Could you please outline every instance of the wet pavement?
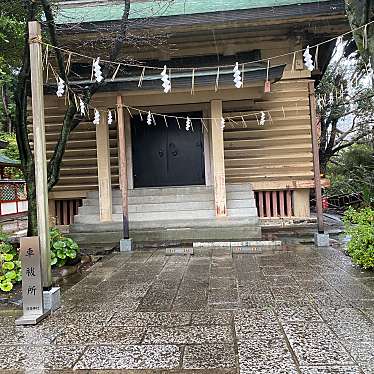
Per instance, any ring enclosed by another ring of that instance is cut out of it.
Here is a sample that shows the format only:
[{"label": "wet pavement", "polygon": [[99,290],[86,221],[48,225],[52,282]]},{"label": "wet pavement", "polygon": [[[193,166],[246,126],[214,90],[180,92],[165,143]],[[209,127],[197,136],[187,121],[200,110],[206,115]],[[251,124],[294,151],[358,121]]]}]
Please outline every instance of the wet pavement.
[{"label": "wet pavement", "polygon": [[96,264],[90,274],[63,294],[63,307],[37,327],[14,327],[14,317],[0,314],[0,372],[27,373],[109,372],[134,373],[159,373],[270,374],[316,373],[337,374],[374,373],[374,272],[364,271],[352,266],[350,259],[335,248],[316,249],[308,246],[298,246],[281,251],[252,254],[233,255],[221,248],[206,251],[190,256],[165,256],[163,251],[134,252],[127,254],[115,254],[106,261]]}]

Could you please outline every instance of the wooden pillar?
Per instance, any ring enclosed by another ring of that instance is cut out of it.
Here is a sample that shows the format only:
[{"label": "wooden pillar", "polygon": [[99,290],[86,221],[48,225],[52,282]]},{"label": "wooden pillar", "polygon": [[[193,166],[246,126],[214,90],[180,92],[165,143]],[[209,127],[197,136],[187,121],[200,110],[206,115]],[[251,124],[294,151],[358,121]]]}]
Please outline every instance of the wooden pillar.
[{"label": "wooden pillar", "polygon": [[119,158],[119,162],[120,184],[122,200],[123,222],[123,239],[129,239],[129,231],[128,208],[128,170],[126,152],[126,137],[125,120],[123,104],[123,100],[122,96],[117,96],[117,107],[118,129]]},{"label": "wooden pillar", "polygon": [[221,127],[221,123],[220,118],[222,118],[222,100],[212,100],[210,104],[211,130],[211,137],[212,161],[214,185],[215,202],[216,216],[219,217],[227,216],[226,201],[225,170],[224,159],[224,146],[223,131]]},{"label": "wooden pillar", "polygon": [[109,130],[107,121],[107,117],[103,112],[100,117],[100,123],[96,127],[97,162],[98,168],[99,201],[100,222],[105,222],[112,221],[112,195],[111,176],[110,157],[109,134]]},{"label": "wooden pillar", "polygon": [[41,271],[43,288],[47,289],[51,287],[52,283],[51,278],[51,259],[50,254],[49,231],[48,198],[47,169],[45,134],[44,99],[43,84],[42,55],[42,47],[40,43],[42,39],[40,23],[34,21],[28,23],[29,29],[30,59],[32,104],[33,124],[34,149],[35,171],[36,195],[37,210],[38,232],[41,256]]},{"label": "wooden pillar", "polygon": [[315,91],[314,86],[314,82],[309,82],[309,92],[310,110],[311,122],[312,144],[313,154],[314,176],[315,188],[316,202],[317,218],[318,232],[323,234],[324,230],[323,214],[322,199],[321,179],[320,174],[319,152],[318,139],[318,134],[317,130],[318,122],[316,104]]},{"label": "wooden pillar", "polygon": [[296,217],[300,217],[304,218],[310,216],[310,190],[308,189],[296,189],[293,193],[293,202],[294,216]]}]

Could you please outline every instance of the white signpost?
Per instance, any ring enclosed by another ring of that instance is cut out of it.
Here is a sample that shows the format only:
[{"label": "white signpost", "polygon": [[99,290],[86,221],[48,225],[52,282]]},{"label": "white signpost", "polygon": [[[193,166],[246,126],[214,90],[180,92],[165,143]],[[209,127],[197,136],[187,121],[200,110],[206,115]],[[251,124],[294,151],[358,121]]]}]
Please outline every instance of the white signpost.
[{"label": "white signpost", "polygon": [[44,312],[42,278],[41,265],[41,257],[39,241],[39,237],[23,237],[20,242],[20,258],[22,266],[22,283],[23,305],[23,316],[16,320],[16,325],[35,325],[50,314],[50,310]]}]

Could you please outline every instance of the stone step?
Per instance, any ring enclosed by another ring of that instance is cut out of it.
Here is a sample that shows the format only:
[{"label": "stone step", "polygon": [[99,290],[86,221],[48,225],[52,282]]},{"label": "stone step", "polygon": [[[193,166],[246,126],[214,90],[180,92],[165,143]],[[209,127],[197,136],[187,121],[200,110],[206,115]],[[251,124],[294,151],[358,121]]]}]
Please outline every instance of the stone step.
[{"label": "stone step", "polygon": [[[130,236],[134,242],[142,242],[189,241],[216,241],[223,240],[227,241],[234,240],[253,240],[261,238],[261,229],[258,227],[237,226],[233,227],[213,228],[202,227],[191,229],[172,228],[165,230],[154,229],[130,230]],[[114,247],[119,244],[119,242],[122,237],[122,232],[118,231],[100,232],[71,233],[70,236],[82,246],[90,247],[95,245],[104,246],[110,245]]]},{"label": "stone step", "polygon": [[[173,195],[189,195],[198,194],[213,193],[213,186],[183,186],[181,187],[169,187],[147,188],[138,188],[129,190],[129,198],[134,197],[150,196]],[[252,192],[250,184],[246,183],[239,183],[237,184],[226,184],[226,190],[229,194],[229,192]],[[87,198],[98,198],[98,191],[91,191],[87,193]],[[121,193],[119,189],[113,189],[112,194],[115,197],[121,197]]]},{"label": "stone step", "polygon": [[[154,204],[159,203],[164,204],[164,203],[187,202],[210,201],[214,201],[214,195],[212,191],[211,193],[201,194],[202,193],[187,195],[189,194],[181,195],[160,195],[136,197],[134,196],[129,196],[129,205],[142,204]],[[247,200],[254,199],[253,192],[246,192],[237,191],[233,192],[227,192],[227,201],[234,200]],[[83,206],[99,205],[98,195],[96,198],[94,197],[87,198],[83,200]],[[113,196],[112,201],[113,205],[122,205],[122,201],[121,197]]]},{"label": "stone step", "polygon": [[[214,204],[213,200],[211,201],[190,202],[168,203],[162,203],[154,204],[150,203],[146,204],[129,204],[129,213],[144,212],[176,212],[187,210],[214,210]],[[255,208],[255,201],[250,199],[244,200],[227,200],[227,209],[240,208]],[[79,215],[95,214],[99,214],[99,208],[98,203],[94,205],[85,205],[79,208]],[[118,214],[122,213],[122,205],[113,205],[113,213]]]},{"label": "stone step", "polygon": [[[190,210],[192,211],[185,210],[187,211],[169,212],[145,212],[129,213],[129,221],[169,220],[198,219],[216,219],[215,210]],[[227,209],[228,215],[230,217],[238,217],[257,216],[257,208],[233,208],[231,209]],[[99,222],[99,218],[98,214],[80,214],[75,216],[74,221],[76,223],[82,223]],[[122,214],[118,213],[113,213],[113,222],[122,222]]]},{"label": "stone step", "polygon": [[[188,220],[175,220],[153,221],[130,221],[129,226],[132,230],[155,229],[164,230],[162,229],[177,228],[195,228],[202,227],[217,228],[243,226],[250,227],[259,225],[259,221],[258,217],[237,217],[235,218],[224,217],[217,219],[212,219],[204,220],[200,219]],[[88,223],[75,223],[70,226],[70,232],[103,232],[122,231],[123,226],[122,222],[114,222],[102,223],[91,221]]]}]

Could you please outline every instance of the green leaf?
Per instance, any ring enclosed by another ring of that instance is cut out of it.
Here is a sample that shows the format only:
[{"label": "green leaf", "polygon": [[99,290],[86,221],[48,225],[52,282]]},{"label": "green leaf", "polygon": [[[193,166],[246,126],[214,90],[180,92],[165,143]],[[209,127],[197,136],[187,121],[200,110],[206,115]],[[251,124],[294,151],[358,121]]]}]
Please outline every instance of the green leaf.
[{"label": "green leaf", "polygon": [[17,275],[16,271],[12,270],[13,271],[10,271],[6,273],[5,272],[5,276],[8,280],[12,280],[16,278],[17,276]]},{"label": "green leaf", "polygon": [[64,242],[60,240],[58,241],[53,244],[53,248],[57,249],[58,250],[65,248],[66,246],[65,242]]},{"label": "green leaf", "polygon": [[57,264],[58,260],[57,257],[53,257],[51,260],[51,264],[52,266]]},{"label": "green leaf", "polygon": [[13,254],[8,253],[3,256],[3,257],[5,261],[9,261],[13,260],[13,256],[14,258]]},{"label": "green leaf", "polygon": [[80,250],[79,249],[79,245],[75,242],[74,242],[70,245],[70,249],[72,249],[76,251]]},{"label": "green leaf", "polygon": [[75,250],[69,249],[66,251],[66,255],[69,257],[73,259],[76,258],[77,254],[77,252]]},{"label": "green leaf", "polygon": [[66,255],[65,250],[59,249],[57,252],[57,257],[61,259],[65,259],[66,257]]},{"label": "green leaf", "polygon": [[0,289],[4,292],[8,292],[12,290],[13,288],[13,284],[9,281],[4,281],[0,283]]},{"label": "green leaf", "polygon": [[2,269],[5,270],[13,270],[15,268],[15,264],[12,262],[4,262],[2,266]]}]

